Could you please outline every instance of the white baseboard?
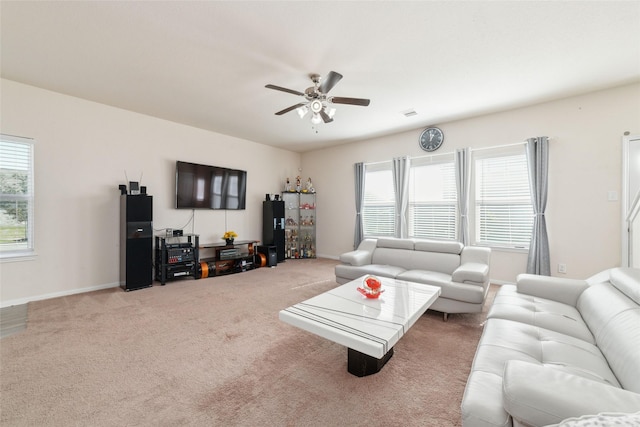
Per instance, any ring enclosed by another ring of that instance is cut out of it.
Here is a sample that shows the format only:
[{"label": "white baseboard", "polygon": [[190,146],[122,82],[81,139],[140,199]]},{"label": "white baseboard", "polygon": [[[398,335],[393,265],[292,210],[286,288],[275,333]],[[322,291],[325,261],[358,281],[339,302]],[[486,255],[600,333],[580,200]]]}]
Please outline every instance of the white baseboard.
[{"label": "white baseboard", "polygon": [[0,302],[0,308],[10,307],[10,306],[26,304],[26,303],[54,298],[66,296],[105,289],[112,288],[120,286],[119,282],[115,283],[106,284],[83,288],[75,289],[64,291],[51,293],[30,297],[4,301]]}]

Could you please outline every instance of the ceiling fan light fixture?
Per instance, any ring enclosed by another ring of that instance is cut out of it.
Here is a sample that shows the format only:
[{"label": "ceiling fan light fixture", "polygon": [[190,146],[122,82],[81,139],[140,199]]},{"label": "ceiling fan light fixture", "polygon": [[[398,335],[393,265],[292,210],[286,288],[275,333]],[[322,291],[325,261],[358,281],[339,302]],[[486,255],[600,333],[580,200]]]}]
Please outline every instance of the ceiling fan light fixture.
[{"label": "ceiling fan light fixture", "polygon": [[336,109],[334,108],[326,108],[326,112],[329,117],[332,119],[336,112]]},{"label": "ceiling fan light fixture", "polygon": [[322,123],[322,119],[320,115],[319,114],[314,112],[312,117],[311,118],[311,122],[316,125]]},{"label": "ceiling fan light fixture", "polygon": [[316,99],[316,100],[311,101],[311,102],[309,105],[310,110],[315,114],[317,114],[321,111],[324,106],[322,102]]},{"label": "ceiling fan light fixture", "polygon": [[296,109],[296,110],[298,114],[301,119],[306,115],[309,109],[308,110],[308,106],[305,105]]}]

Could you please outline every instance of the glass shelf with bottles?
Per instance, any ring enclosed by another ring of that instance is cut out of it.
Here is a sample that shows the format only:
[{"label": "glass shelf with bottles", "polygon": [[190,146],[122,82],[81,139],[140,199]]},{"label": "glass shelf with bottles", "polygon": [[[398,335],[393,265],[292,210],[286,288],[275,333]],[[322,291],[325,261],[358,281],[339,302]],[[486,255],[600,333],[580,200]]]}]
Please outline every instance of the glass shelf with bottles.
[{"label": "glass shelf with bottles", "polygon": [[285,258],[293,259],[308,258],[316,258],[316,209],[315,193],[284,192],[281,196],[285,206]]}]

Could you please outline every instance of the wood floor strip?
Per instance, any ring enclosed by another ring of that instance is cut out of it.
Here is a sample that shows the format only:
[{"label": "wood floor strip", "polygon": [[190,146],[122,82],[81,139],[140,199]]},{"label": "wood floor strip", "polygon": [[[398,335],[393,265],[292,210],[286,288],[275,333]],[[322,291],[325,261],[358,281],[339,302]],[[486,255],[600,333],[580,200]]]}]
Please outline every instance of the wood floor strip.
[{"label": "wood floor strip", "polygon": [[27,304],[21,304],[23,305],[9,306],[11,307],[0,308],[0,339],[22,331],[26,329],[27,321]]}]

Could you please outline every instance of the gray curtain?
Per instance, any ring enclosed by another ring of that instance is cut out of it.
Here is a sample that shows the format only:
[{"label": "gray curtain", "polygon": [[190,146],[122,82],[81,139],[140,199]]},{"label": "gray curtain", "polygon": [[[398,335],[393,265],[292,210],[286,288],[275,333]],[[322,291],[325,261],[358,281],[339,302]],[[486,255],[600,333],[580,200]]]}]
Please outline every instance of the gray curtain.
[{"label": "gray curtain", "polygon": [[363,225],[361,213],[364,195],[364,164],[362,162],[354,164],[355,178],[355,198],[356,218],[354,238],[354,248],[358,247],[363,238]]},{"label": "gray curtain", "polygon": [[545,214],[547,200],[548,180],[548,137],[528,138],[526,145],[526,151],[528,167],[530,188],[534,217],[533,227],[527,265],[527,273],[550,276],[550,264],[549,245],[546,225]]},{"label": "gray curtain", "polygon": [[395,237],[404,238],[408,237],[408,186],[409,160],[407,156],[394,158],[392,164],[392,170],[394,185],[396,210],[395,227]]},{"label": "gray curtain", "polygon": [[471,151],[468,147],[456,150],[456,189],[458,192],[458,240],[465,246],[469,244],[469,189],[471,186]]},{"label": "gray curtain", "polygon": [[469,233],[469,220],[468,215],[470,184],[470,148],[466,148],[456,150],[455,157],[455,171],[457,194],[458,220],[458,240],[465,245],[469,245],[470,240]]}]

